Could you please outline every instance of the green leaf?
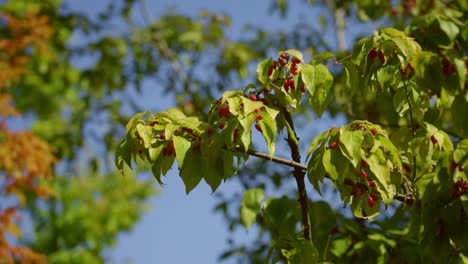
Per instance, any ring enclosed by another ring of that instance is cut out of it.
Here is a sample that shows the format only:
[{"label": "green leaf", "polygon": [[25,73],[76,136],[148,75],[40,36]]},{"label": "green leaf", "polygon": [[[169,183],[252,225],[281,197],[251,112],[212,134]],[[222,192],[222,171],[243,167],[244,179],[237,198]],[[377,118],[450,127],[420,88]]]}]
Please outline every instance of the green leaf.
[{"label": "green leaf", "polygon": [[240,220],[242,225],[248,230],[255,221],[257,217],[260,212],[260,203],[264,198],[264,193],[263,189],[255,188],[257,189],[249,189],[244,193],[241,205],[240,212]]},{"label": "green leaf", "polygon": [[330,89],[332,85],[333,81],[333,77],[325,66],[320,64],[315,66],[313,65],[306,64],[298,66],[300,67],[302,80],[309,91],[309,95],[308,99],[310,104],[320,117],[325,110],[327,106],[330,95]]},{"label": "green leaf", "polygon": [[311,60],[309,64],[314,65],[316,65],[326,60],[331,59],[335,59],[335,54],[331,52],[324,52],[322,53],[317,55]]},{"label": "green leaf", "polygon": [[364,138],[362,131],[348,131],[342,129],[340,135],[339,139],[340,145],[339,143],[340,149],[344,156],[352,163],[356,169],[361,160],[361,144]]},{"label": "green leaf", "polygon": [[174,146],[177,159],[179,164],[179,168],[181,168],[182,167],[184,162],[185,156],[187,152],[190,148],[191,146],[191,142],[183,137],[177,136],[173,136],[172,139],[174,143]]},{"label": "green leaf", "polygon": [[115,160],[115,164],[117,168],[122,174],[123,176],[123,172],[124,166],[125,164],[131,168],[131,153],[132,153],[130,149],[128,149],[128,144],[126,140],[122,140],[118,145],[116,151]]},{"label": "green leaf", "polygon": [[393,97],[393,104],[397,113],[402,117],[404,116],[409,109],[409,106],[408,101],[406,96],[406,92],[404,88],[399,88],[401,89],[397,89],[397,90]]},{"label": "green leaf", "polygon": [[142,117],[150,114],[148,111],[144,111],[146,112],[142,112],[135,115],[129,120],[126,126],[126,131],[127,133],[132,130],[135,126],[136,124],[140,122]]},{"label": "green leaf", "polygon": [[187,195],[194,188],[198,185],[202,178],[202,173],[200,167],[202,163],[201,155],[195,153],[189,152],[186,156],[185,161],[181,167],[180,172],[180,176],[184,182],[186,193]]},{"label": "green leaf", "polygon": [[144,143],[144,147],[146,148],[150,148],[153,134],[152,128],[143,124],[140,123],[136,125],[136,129],[138,132]]},{"label": "green leaf", "polygon": [[[336,166],[332,161],[332,152],[336,152],[337,150],[330,149],[326,149],[324,152],[322,160],[323,167],[324,167],[326,172],[328,173],[330,177],[333,181],[337,181],[339,177],[339,174],[337,170]],[[337,155],[335,154],[333,154],[333,155]]]},{"label": "green leaf", "polygon": [[261,84],[265,85],[265,86],[270,83],[270,78],[268,75],[268,71],[269,69],[272,65],[273,64],[272,59],[266,59],[264,60],[258,64],[257,68],[257,72],[258,80],[259,80]]},{"label": "green leaf", "polygon": [[271,116],[265,114],[264,116],[263,114],[263,118],[260,122],[259,120],[258,123],[262,129],[262,134],[266,142],[269,153],[271,157],[274,155],[275,151],[275,146],[276,128],[276,124],[275,120],[270,117]]},{"label": "green leaf", "polygon": [[320,149],[318,149],[312,154],[312,158],[310,160],[308,164],[307,171],[307,176],[309,180],[310,183],[312,184],[319,194],[321,194],[319,182],[323,182],[326,172],[322,162],[324,147]]},{"label": "green leaf", "polygon": [[278,55],[280,55],[284,53],[291,55],[292,57],[296,57],[297,58],[303,62],[304,61],[303,56],[301,52],[295,49],[287,49],[289,50],[280,51],[279,50]]}]

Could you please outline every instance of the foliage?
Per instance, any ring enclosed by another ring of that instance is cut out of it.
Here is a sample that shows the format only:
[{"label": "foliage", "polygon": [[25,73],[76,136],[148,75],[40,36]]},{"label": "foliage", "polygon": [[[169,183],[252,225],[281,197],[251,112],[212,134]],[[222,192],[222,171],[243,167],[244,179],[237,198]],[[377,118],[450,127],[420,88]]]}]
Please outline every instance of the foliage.
[{"label": "foliage", "polygon": [[48,17],[31,12],[18,19],[6,14],[1,15],[6,23],[0,42],[1,51],[0,56],[0,102],[2,106],[0,113],[0,165],[2,204],[0,211],[0,259],[6,263],[13,263],[17,261],[40,263],[44,263],[44,257],[36,252],[26,247],[13,245],[6,237],[10,234],[17,238],[21,238],[21,230],[18,224],[20,217],[19,210],[26,206],[26,196],[33,195],[39,198],[45,198],[54,192],[40,182],[45,179],[49,179],[52,175],[51,167],[57,161],[52,153],[52,148],[45,142],[30,132],[14,132],[9,129],[6,121],[8,117],[15,116],[19,114],[11,102],[10,90],[13,83],[27,72],[25,66],[29,60],[27,49],[33,48],[38,53],[46,52],[45,43],[50,38],[52,31],[48,23]]},{"label": "foliage", "polygon": [[[190,116],[177,109],[171,109],[154,114],[143,112],[135,115],[126,125],[126,135],[116,152],[116,167],[122,171],[136,163],[149,165],[158,183],[176,161],[188,193],[203,179],[215,190],[222,181],[242,176],[243,161],[255,156],[294,168],[289,174],[296,181],[298,202],[288,197],[269,197],[263,202],[265,185],[245,191],[240,207],[239,223],[248,228],[255,222],[268,236],[266,246],[252,249],[250,262],[308,263],[325,262],[395,263],[406,262],[464,263],[468,257],[468,227],[467,126],[462,120],[468,104],[466,85],[467,65],[467,6],[458,1],[432,3],[425,7],[420,1],[404,1],[395,9],[374,8],[382,1],[354,1],[361,19],[378,18],[387,13],[394,17],[394,27],[385,27],[375,31],[374,35],[358,39],[349,55],[316,54],[308,61],[299,50],[291,49],[278,52],[279,57],[262,60],[257,67],[257,82],[246,86],[244,90],[226,91],[220,99],[212,103],[206,120]],[[307,152],[307,165],[302,165],[299,140],[302,136],[296,128],[293,117],[299,114],[305,100],[318,117],[326,110],[336,113],[342,111],[352,120],[349,124],[326,131],[313,139]],[[311,201],[307,195],[304,179],[305,175],[318,193],[331,185],[339,194],[344,205],[350,204],[352,218],[343,210],[332,210],[332,201]],[[280,134],[285,134],[292,161],[275,156],[275,146]],[[259,152],[252,131],[265,139],[267,153]],[[349,10],[353,1],[342,1],[333,8]],[[345,69],[332,74],[327,68],[331,65],[342,65]],[[223,254],[223,259],[241,251],[234,249]]]}]

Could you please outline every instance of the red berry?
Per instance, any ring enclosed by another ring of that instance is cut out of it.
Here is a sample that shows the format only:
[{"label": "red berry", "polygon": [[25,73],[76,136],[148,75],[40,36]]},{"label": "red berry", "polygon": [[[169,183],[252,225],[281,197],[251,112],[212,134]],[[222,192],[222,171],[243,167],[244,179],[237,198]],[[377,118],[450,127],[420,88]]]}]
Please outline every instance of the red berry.
[{"label": "red berry", "polygon": [[273,66],[270,66],[267,73],[267,76],[271,76],[274,69]]},{"label": "red berry", "polygon": [[289,84],[288,80],[286,80],[283,85],[284,88],[287,93],[289,90]]},{"label": "red berry", "polygon": [[259,121],[263,119],[263,116],[262,115],[258,115],[256,118],[257,121]]},{"label": "red berry", "polygon": [[258,108],[254,110],[256,111],[254,112],[258,113],[262,111],[262,110]]},{"label": "red berry", "polygon": [[165,140],[166,138],[166,137],[165,133],[161,133],[160,135],[160,139]]},{"label": "red berry", "polygon": [[296,57],[293,57],[291,61],[293,62],[291,63],[297,64],[301,63],[301,60]]},{"label": "red berry", "polygon": [[406,77],[407,73],[407,71],[405,67],[404,69],[400,69],[401,74],[405,77]]},{"label": "red berry", "polygon": [[220,129],[224,129],[226,126],[226,122],[221,122],[220,124],[219,122],[219,127]]},{"label": "red berry", "polygon": [[336,226],[332,228],[330,232],[332,234],[330,235],[334,235],[340,232],[339,231],[339,230],[337,226]]},{"label": "red berry", "polygon": [[363,179],[366,179],[368,177],[367,173],[363,170],[361,170],[360,174]]},{"label": "red berry", "polygon": [[263,133],[263,131],[261,127],[257,122],[255,125],[255,127],[259,132]]},{"label": "red berry", "polygon": [[207,133],[210,134],[214,133],[213,132],[213,128],[212,127],[208,127],[207,129]]},{"label": "red berry", "polygon": [[139,133],[138,130],[136,133],[135,131],[135,136],[137,140],[141,140],[142,138]]},{"label": "red berry", "polygon": [[385,57],[382,51],[380,51],[382,50],[378,51],[377,55],[379,59],[382,64],[385,62]]},{"label": "red berry", "polygon": [[462,187],[462,188],[464,191],[468,191],[468,183],[465,183]]},{"label": "red berry", "polygon": [[394,7],[393,6],[390,10],[390,12],[392,16],[396,16],[397,14],[397,9]]},{"label": "red berry", "polygon": [[233,133],[233,135],[234,139],[235,139],[239,137],[239,130],[240,129],[236,128]]},{"label": "red berry", "polygon": [[174,149],[174,143],[172,140],[168,142],[168,148],[170,149]]},{"label": "red berry", "polygon": [[368,180],[368,185],[372,188],[374,188],[376,185],[374,181],[372,180]]},{"label": "red berry", "polygon": [[438,142],[434,135],[432,135],[430,139],[431,139],[431,141],[433,144],[437,144]]},{"label": "red berry", "polygon": [[374,49],[372,49],[368,54],[368,55],[371,59],[375,59],[377,56],[377,51]]},{"label": "red berry", "polygon": [[254,94],[250,94],[249,97],[249,99],[253,101],[257,101],[257,96]]},{"label": "red berry", "polygon": [[375,203],[374,197],[373,196],[369,196],[367,201],[369,206],[369,207],[373,208],[373,207]]},{"label": "red berry", "polygon": [[454,194],[456,197],[460,197],[461,195],[461,190],[457,189],[455,191],[454,189]]},{"label": "red berry", "polygon": [[270,90],[266,88],[265,88],[262,90],[264,94],[269,94],[270,92]]},{"label": "red berry", "polygon": [[339,142],[335,141],[331,143],[330,146],[331,149],[336,149],[338,147],[338,143]]},{"label": "red berry", "polygon": [[229,107],[230,106],[226,105],[224,107],[219,110],[219,117],[222,118],[226,117],[228,116],[230,112],[229,111]]},{"label": "red berry", "polygon": [[411,171],[411,168],[409,164],[405,163],[402,164],[404,170],[408,173],[412,172]]},{"label": "red berry", "polygon": [[368,161],[365,161],[363,158],[361,161],[361,166],[365,168],[368,168],[369,166],[370,165],[366,162]]},{"label": "red berry", "polygon": [[282,58],[286,60],[288,60],[289,59],[289,55],[287,53],[283,53],[279,56]]},{"label": "red berry", "polygon": [[287,64],[286,63],[284,60],[280,59],[278,59],[278,62],[282,68],[283,67]]},{"label": "red berry", "polygon": [[290,68],[291,73],[294,75],[298,75],[299,71],[297,66],[296,64],[292,64]]},{"label": "red berry", "polygon": [[457,163],[453,160],[452,159],[450,166],[450,171],[452,172],[458,167],[458,163]]},{"label": "red berry", "polygon": [[305,93],[305,88],[304,84],[303,84],[300,89],[301,92],[304,93]]},{"label": "red berry", "polygon": [[193,134],[193,130],[190,128],[184,128],[183,130],[188,133],[191,134]]},{"label": "red berry", "polygon": [[377,133],[377,129],[376,128],[372,128],[370,131],[372,135],[376,135]]},{"label": "red berry", "polygon": [[268,105],[268,100],[264,98],[262,99],[261,100],[264,105]]},{"label": "red berry", "polygon": [[195,144],[192,148],[192,151],[196,151],[200,150],[201,146],[201,144],[197,143],[199,144]]}]

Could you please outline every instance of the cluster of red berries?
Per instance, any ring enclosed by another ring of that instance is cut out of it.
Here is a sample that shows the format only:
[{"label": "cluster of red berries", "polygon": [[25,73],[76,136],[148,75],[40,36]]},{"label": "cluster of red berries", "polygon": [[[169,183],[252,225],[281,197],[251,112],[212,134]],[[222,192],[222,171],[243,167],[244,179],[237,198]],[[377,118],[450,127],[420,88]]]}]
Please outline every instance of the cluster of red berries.
[{"label": "cluster of red berries", "polygon": [[446,77],[456,72],[456,68],[455,64],[453,64],[448,60],[445,58],[443,58],[442,61],[442,69],[443,73]]},{"label": "cluster of red berries", "polygon": [[352,185],[351,195],[356,196],[361,196],[366,193],[369,193],[367,201],[369,206],[369,207],[373,208],[373,205],[374,207],[376,200],[377,202],[379,198],[378,196],[373,190],[376,186],[375,181],[370,179],[368,179],[368,175],[367,170],[369,168],[369,164],[363,159],[361,161],[361,166],[360,177],[365,180],[366,180],[368,187],[367,187],[363,184],[357,182]]},{"label": "cluster of red berries", "polygon": [[368,57],[370,57],[372,59],[376,59],[378,57],[379,61],[380,59],[381,64],[385,63],[385,57],[383,52],[381,51],[383,50],[378,50],[378,51],[374,48],[368,53]]},{"label": "cluster of red berries", "polygon": [[[289,61],[292,63],[289,67],[289,71],[291,75],[287,77],[283,85],[284,88],[286,92],[289,92],[289,90],[295,90],[295,86],[294,82],[293,77],[299,74],[299,69],[298,65],[302,62],[299,58],[295,57],[291,57],[286,53],[282,53],[280,56],[277,61],[273,61],[272,65],[269,67],[268,72],[268,76],[271,76],[274,70],[278,69],[278,66],[281,67],[280,70],[284,69]],[[301,89],[301,92],[305,92],[305,88],[303,84],[300,89]]]},{"label": "cluster of red berries", "polygon": [[415,70],[411,63],[408,63],[405,67],[405,68],[400,69],[401,74],[405,77],[407,76],[408,72],[415,72]]},{"label": "cluster of red berries", "polygon": [[459,179],[453,186],[453,193],[456,197],[460,197],[462,194],[467,193],[468,193],[468,182],[464,181],[461,179]]}]

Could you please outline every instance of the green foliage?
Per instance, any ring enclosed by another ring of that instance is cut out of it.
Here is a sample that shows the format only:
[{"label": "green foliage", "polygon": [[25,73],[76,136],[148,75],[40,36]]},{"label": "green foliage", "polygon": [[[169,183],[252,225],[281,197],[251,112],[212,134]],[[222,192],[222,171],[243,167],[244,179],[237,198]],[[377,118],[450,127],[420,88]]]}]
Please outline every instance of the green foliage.
[{"label": "green foliage", "polygon": [[[466,247],[467,201],[467,177],[464,170],[467,164],[466,139],[450,136],[444,128],[451,127],[456,131],[464,131],[463,125],[458,127],[443,118],[452,102],[460,102],[460,107],[467,102],[465,87],[459,84],[465,77],[466,66],[450,62],[432,50],[427,50],[414,38],[395,28],[382,28],[369,37],[357,41],[350,56],[342,61],[346,75],[345,85],[336,83],[337,89],[342,87],[360,93],[385,98],[386,112],[379,112],[375,119],[385,122],[374,122],[355,119],[343,127],[332,128],[313,139],[307,153],[308,166],[300,165],[298,150],[299,138],[292,119],[306,95],[309,105],[318,116],[331,107],[333,78],[326,66],[319,63],[335,57],[330,53],[322,53],[306,64],[302,53],[294,49],[280,51],[278,59],[264,59],[257,67],[258,84],[249,84],[244,91],[228,91],[212,105],[207,123],[178,113],[177,118],[165,119],[174,109],[161,112],[139,121],[132,120],[123,143],[126,151],[117,154],[117,165],[122,171],[124,164],[131,166],[127,152],[154,166],[165,160],[178,160],[180,174],[189,193],[208,172],[203,169],[217,164],[216,172],[221,175],[214,185],[207,180],[214,192],[221,181],[237,173],[233,168],[252,155],[294,167],[294,175],[299,191],[299,203],[286,197],[268,199],[261,205],[264,195],[263,187],[246,190],[240,208],[239,222],[248,229],[256,222],[272,236],[267,256],[274,263],[282,261],[286,263],[314,263],[323,261],[385,263],[383,256],[390,255],[394,260],[409,259],[415,262],[426,262],[435,259],[437,263],[447,259],[454,263],[462,261],[468,254]],[[309,203],[301,198],[305,190],[300,181],[304,171],[317,192],[321,193],[326,177],[339,193],[344,206],[348,204],[356,219],[367,219],[373,222],[356,221],[333,211],[326,202]],[[291,149],[293,161],[285,161],[274,156],[276,136],[284,131],[288,134],[287,142]],[[264,138],[269,153],[259,155],[252,140],[252,127],[253,123]],[[456,41],[461,31],[454,22],[445,22],[441,27],[449,41]],[[175,151],[154,151],[158,155],[150,156],[152,149],[168,145],[174,140]],[[385,209],[392,208],[393,214],[388,218],[377,217]],[[198,163],[198,170],[184,170],[184,166],[193,162]],[[348,98],[353,105],[368,98],[351,99],[353,95],[349,93]],[[228,157],[216,162],[209,153],[217,153],[215,157]],[[420,253],[420,258],[398,255]],[[188,154],[201,150],[201,155],[192,156]],[[160,180],[159,172],[152,170],[156,178]],[[295,228],[300,221],[302,229]],[[453,112],[449,118],[456,119]],[[360,6],[365,10],[370,6]]]}]

